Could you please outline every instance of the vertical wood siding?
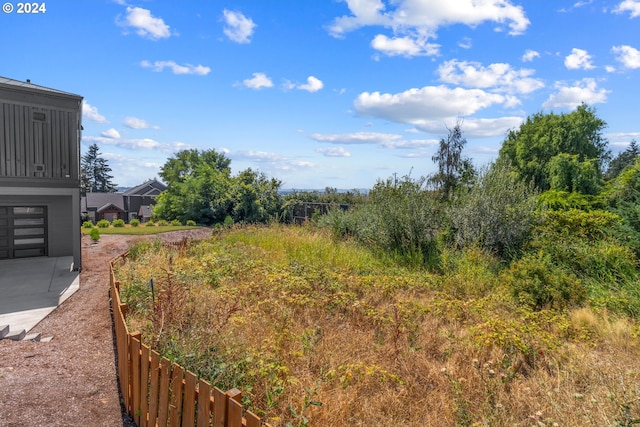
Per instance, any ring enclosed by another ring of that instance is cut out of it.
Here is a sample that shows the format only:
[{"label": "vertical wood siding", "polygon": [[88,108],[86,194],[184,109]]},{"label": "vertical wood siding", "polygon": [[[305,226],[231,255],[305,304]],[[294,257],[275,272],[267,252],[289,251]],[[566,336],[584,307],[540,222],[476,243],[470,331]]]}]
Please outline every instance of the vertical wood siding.
[{"label": "vertical wood siding", "polygon": [[[79,112],[3,102],[0,105],[0,177],[29,178],[79,180],[78,160]],[[44,121],[34,119],[34,112],[44,114]],[[38,171],[38,164],[45,169]]]}]

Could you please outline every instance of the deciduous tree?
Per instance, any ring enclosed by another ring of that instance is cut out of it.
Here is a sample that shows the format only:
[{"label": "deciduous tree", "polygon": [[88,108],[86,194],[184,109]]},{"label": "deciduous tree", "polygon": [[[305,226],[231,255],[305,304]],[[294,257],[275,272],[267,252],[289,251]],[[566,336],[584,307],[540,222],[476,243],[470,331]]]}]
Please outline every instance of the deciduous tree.
[{"label": "deciduous tree", "polygon": [[521,125],[519,129],[510,131],[500,151],[499,157],[508,161],[521,178],[527,182],[532,182],[540,191],[545,191],[551,188],[551,174],[550,163],[555,156],[562,154],[575,155],[575,162],[592,162],[596,173],[601,176],[603,168],[611,156],[607,146],[608,142],[601,132],[607,125],[602,119],[598,118],[594,109],[583,104],[570,114],[538,113],[530,117]]}]

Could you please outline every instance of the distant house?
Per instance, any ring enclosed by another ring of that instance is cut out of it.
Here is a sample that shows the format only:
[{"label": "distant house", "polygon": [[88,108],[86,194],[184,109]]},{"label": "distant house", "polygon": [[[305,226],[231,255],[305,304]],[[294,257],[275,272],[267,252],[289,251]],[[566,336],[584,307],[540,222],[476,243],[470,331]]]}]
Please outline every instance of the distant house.
[{"label": "distant house", "polygon": [[89,220],[95,223],[100,220],[105,219],[111,222],[116,219],[121,219],[128,223],[131,219],[138,219],[144,222],[149,221],[151,217],[152,206],[156,203],[156,198],[160,193],[166,189],[166,185],[154,179],[122,192],[114,193],[88,193],[83,197],[81,202],[83,215]]},{"label": "distant house", "polygon": [[36,256],[73,256],[74,268],[81,268],[80,197],[80,153],[82,97],[77,95],[21,81],[0,77],[0,260]]}]

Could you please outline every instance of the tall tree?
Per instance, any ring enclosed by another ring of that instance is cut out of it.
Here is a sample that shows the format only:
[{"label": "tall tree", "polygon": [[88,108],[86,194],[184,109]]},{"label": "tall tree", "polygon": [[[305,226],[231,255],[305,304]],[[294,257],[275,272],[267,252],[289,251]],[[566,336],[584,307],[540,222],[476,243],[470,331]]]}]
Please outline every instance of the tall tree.
[{"label": "tall tree", "polygon": [[231,193],[230,160],[225,155],[214,150],[206,150],[202,151],[193,149],[178,152],[163,165],[159,174],[169,187],[157,197],[157,204],[154,208],[154,215],[160,218],[172,220],[177,219],[182,222],[193,220],[201,224],[209,225],[223,221],[228,214],[231,206],[230,191]]},{"label": "tall tree", "polygon": [[89,148],[87,152],[81,159],[81,191],[83,195],[89,192],[100,192],[102,193],[115,192],[118,186],[112,182],[113,176],[109,174],[112,170],[109,166],[107,161],[100,154],[98,145],[94,143]]},{"label": "tall tree", "polygon": [[440,140],[438,152],[432,157],[432,161],[438,165],[438,172],[428,180],[433,184],[440,193],[443,200],[450,200],[453,192],[463,180],[470,180],[474,174],[472,165],[470,160],[462,157],[462,151],[467,142],[463,135],[462,126],[462,122],[458,121],[452,129],[447,128],[448,132],[447,137]]},{"label": "tall tree", "polygon": [[[593,109],[582,103],[575,111],[568,114],[538,113],[530,117],[521,125],[519,129],[510,131],[500,151],[499,157],[509,162],[520,177],[527,182],[532,182],[537,189],[545,191],[551,188],[551,174],[550,163],[555,156],[562,154],[575,155],[575,163],[591,162],[595,168],[595,173],[601,176],[603,168],[610,158],[610,153],[607,147],[608,142],[602,133],[607,123],[598,117]],[[562,162],[556,159],[555,164]],[[591,165],[585,169],[591,169]]]},{"label": "tall tree", "polygon": [[613,179],[620,175],[623,170],[629,166],[633,165],[635,161],[640,155],[640,148],[635,140],[632,140],[626,150],[619,153],[610,163],[605,176],[606,179],[609,180]]}]

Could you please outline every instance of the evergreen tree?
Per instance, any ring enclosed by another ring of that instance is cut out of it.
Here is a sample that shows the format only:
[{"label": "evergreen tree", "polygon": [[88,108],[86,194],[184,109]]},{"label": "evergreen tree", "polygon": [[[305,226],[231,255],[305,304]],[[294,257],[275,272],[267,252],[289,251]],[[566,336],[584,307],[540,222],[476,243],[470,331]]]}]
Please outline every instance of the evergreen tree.
[{"label": "evergreen tree", "polygon": [[105,159],[101,157],[98,145],[94,143],[89,148],[86,154],[81,158],[81,191],[83,195],[89,192],[100,192],[102,193],[115,192],[117,185],[112,182],[113,176],[109,174],[112,170]]},{"label": "evergreen tree", "polygon": [[635,140],[632,140],[626,150],[622,152],[611,161],[607,170],[605,177],[608,181],[619,176],[624,169],[634,164],[636,159],[640,156],[640,148]]}]

